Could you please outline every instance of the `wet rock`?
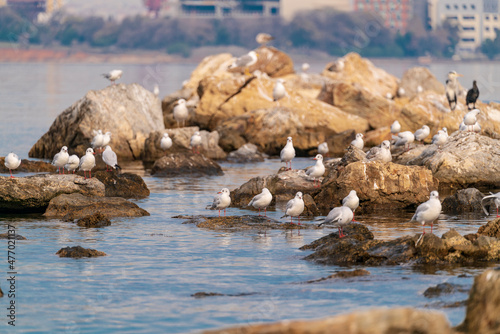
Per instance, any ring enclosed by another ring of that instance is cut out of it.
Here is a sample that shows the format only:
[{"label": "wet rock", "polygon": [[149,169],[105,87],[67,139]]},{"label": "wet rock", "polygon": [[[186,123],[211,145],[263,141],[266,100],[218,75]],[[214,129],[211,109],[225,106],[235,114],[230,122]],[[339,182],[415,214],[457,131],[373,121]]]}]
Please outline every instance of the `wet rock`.
[{"label": "wet rock", "polygon": [[45,217],[50,218],[57,218],[65,220],[72,220],[82,218],[99,212],[109,218],[114,217],[134,217],[149,216],[149,213],[135,204],[120,197],[89,197],[77,193],[67,195],[65,194],[57,196],[51,200],[44,214]]},{"label": "wet rock", "polygon": [[313,199],[311,195],[307,194],[303,194],[304,208],[304,212],[301,214],[304,216],[315,216],[319,215],[319,211],[316,204]]},{"label": "wet rock", "polygon": [[112,131],[111,145],[119,160],[134,160],[141,156],[145,140],[151,131],[164,131],[163,116],[158,98],[150,91],[137,84],[118,84],[110,85],[102,90],[90,91],[80,100],[75,103],[60,114],[51,126],[48,132],[42,136],[29,152],[29,157],[52,159],[62,146],[68,146],[70,151],[81,156],[85,154],[85,150],[89,147],[93,137],[93,130],[101,129],[103,132]]},{"label": "wet rock", "polygon": [[4,296],[4,294],[1,288],[0,289],[0,298]]},{"label": "wet rock", "polygon": [[[365,226],[361,224],[350,223],[343,228],[344,233],[350,238],[354,239],[358,241],[369,241],[374,239],[372,232]],[[340,240],[338,232],[333,232],[328,235],[314,241],[307,245],[302,246],[299,250],[316,250],[320,248],[327,247],[336,243]]]},{"label": "wet rock", "polygon": [[410,333],[429,334],[451,334],[452,332],[447,319],[445,315],[439,312],[435,312],[410,308],[381,308],[364,311],[358,311],[348,314],[320,319],[308,320],[286,320],[274,323],[257,324],[245,325],[236,327],[205,331],[204,334],[260,334],[264,333],[289,334],[313,334],[334,333],[366,334],[364,333],[377,334]]},{"label": "wet rock", "polygon": [[[17,169],[13,171],[13,175],[17,172],[33,173],[50,172],[54,172],[58,169],[51,164],[43,161],[39,161],[24,159],[22,159],[20,165]],[[5,157],[0,157],[0,173],[9,173],[9,169],[5,167]]]},{"label": "wet rock", "polygon": [[151,194],[144,180],[138,175],[130,173],[123,173],[119,174],[112,172],[99,171],[94,174],[94,177],[102,182],[105,186],[105,197],[118,197],[139,199],[148,197]]},{"label": "wet rock", "polygon": [[229,294],[225,294],[213,292],[198,292],[191,295],[191,296],[198,299],[201,298],[211,297],[218,296],[235,297],[248,296],[257,294],[255,293],[247,293]]},{"label": "wet rock", "polygon": [[67,194],[78,193],[87,196],[104,196],[105,192],[105,187],[100,181],[94,178],[85,180],[82,176],[70,175],[39,174],[31,176],[12,179],[8,177],[0,177],[0,211],[5,212],[43,212],[47,207],[52,199],[61,194]]},{"label": "wet rock", "polygon": [[500,239],[500,218],[497,218],[493,220],[484,225],[479,228],[477,234],[492,237],[499,239]]},{"label": "wet rock", "polygon": [[235,150],[237,151],[230,152],[227,158],[228,161],[237,163],[256,162],[264,162],[266,155],[258,151],[258,149],[256,145],[248,143]]},{"label": "wet rock", "polygon": [[416,158],[410,161],[409,164],[414,165],[424,166],[431,170],[433,175],[437,178],[442,186],[458,187],[463,188],[473,185],[496,186],[500,181],[500,141],[471,132],[460,131],[456,132],[449,136],[447,141],[442,148],[442,152],[438,152],[436,145],[430,145]]},{"label": "wet rock", "polygon": [[472,244],[471,242],[461,235],[455,230],[454,229],[450,229],[450,230],[442,235],[442,239],[445,244],[445,246],[449,248],[450,247],[459,245],[462,246],[471,246]]},{"label": "wet rock", "polygon": [[469,188],[457,191],[454,195],[446,197],[442,203],[442,209],[444,213],[452,213],[475,212],[482,212],[481,201],[484,196],[480,191],[475,188]]},{"label": "wet rock", "polygon": [[59,250],[56,254],[60,257],[67,257],[76,258],[89,257],[106,256],[107,254],[101,251],[89,248],[87,249],[80,246],[76,246],[72,247],[66,247]]},{"label": "wet rock", "polygon": [[188,153],[182,154],[172,154],[163,157],[155,161],[151,171],[151,175],[156,176],[168,176],[189,175],[193,176],[212,175],[223,175],[222,169],[219,164],[203,155]]},{"label": "wet rock", "polygon": [[458,292],[465,292],[470,290],[461,285],[448,283],[446,281],[445,283],[441,283],[435,286],[427,288],[423,295],[428,298],[435,298],[440,296],[443,294],[450,294]]},{"label": "wet rock", "polygon": [[23,235],[16,234],[2,233],[4,234],[0,234],[0,239],[8,239],[23,240],[27,240],[26,237],[22,236]]},{"label": "wet rock", "polygon": [[445,95],[445,88],[443,84],[438,80],[436,78],[428,68],[424,67],[413,67],[404,72],[399,87],[404,89],[405,95],[408,99],[412,99],[419,94],[418,89],[419,85],[423,91],[432,91],[438,94]]},{"label": "wet rock", "polygon": [[111,225],[111,221],[104,215],[100,212],[96,212],[96,213],[87,216],[77,220],[77,225],[83,227],[93,228],[97,228]]},{"label": "wet rock", "polygon": [[335,278],[339,278],[343,279],[361,276],[365,276],[370,275],[370,272],[364,269],[354,269],[356,270],[348,271],[340,271],[326,277],[325,277],[318,279],[306,281],[305,283],[315,283]]},{"label": "wet rock", "polygon": [[[145,142],[144,147],[143,154],[140,158],[144,161],[154,161],[164,156],[171,154],[181,153],[183,154],[192,152],[192,148],[190,146],[190,140],[193,134],[197,131],[199,131],[202,138],[202,145],[200,148],[200,152],[207,157],[211,159],[224,159],[227,155],[218,144],[220,136],[218,132],[216,131],[209,132],[204,130],[200,131],[198,127],[183,127],[185,128],[168,129],[161,131],[151,132]],[[164,133],[168,133],[172,140],[172,147],[164,152],[161,148],[160,143]]]},{"label": "wet rock", "polygon": [[318,225],[306,223],[301,223],[301,225],[286,223],[268,217],[253,215],[211,217],[203,216],[186,216],[181,215],[172,218],[187,219],[182,224],[194,224],[198,227],[213,230],[231,230],[235,231],[240,230],[279,230],[302,229],[319,229]]},{"label": "wet rock", "polygon": [[488,269],[480,275],[475,278],[467,303],[467,309],[464,322],[456,328],[458,331],[471,334],[496,333],[500,333],[500,270],[498,269]]}]

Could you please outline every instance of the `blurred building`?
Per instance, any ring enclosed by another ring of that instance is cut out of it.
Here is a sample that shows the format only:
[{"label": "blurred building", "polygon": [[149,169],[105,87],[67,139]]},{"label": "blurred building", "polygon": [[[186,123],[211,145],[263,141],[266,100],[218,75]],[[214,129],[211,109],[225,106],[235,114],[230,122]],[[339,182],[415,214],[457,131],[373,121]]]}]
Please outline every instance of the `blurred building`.
[{"label": "blurred building", "polygon": [[436,29],[446,21],[457,26],[458,30],[459,40],[456,51],[460,54],[474,53],[476,49],[481,43],[487,39],[494,39],[496,35],[495,29],[500,29],[499,0],[429,0],[428,5],[429,19],[429,23],[432,29]]},{"label": "blurred building", "polygon": [[327,7],[332,8],[339,11],[344,11],[348,12],[353,10],[352,4],[353,0],[292,0],[281,0],[281,16],[287,20],[291,20],[297,14],[304,11],[319,9]]},{"label": "blurred building", "polygon": [[382,18],[386,27],[392,29],[403,31],[405,31],[408,23],[413,16],[414,3],[420,0],[353,0],[353,10],[358,11],[370,11],[379,14]]}]

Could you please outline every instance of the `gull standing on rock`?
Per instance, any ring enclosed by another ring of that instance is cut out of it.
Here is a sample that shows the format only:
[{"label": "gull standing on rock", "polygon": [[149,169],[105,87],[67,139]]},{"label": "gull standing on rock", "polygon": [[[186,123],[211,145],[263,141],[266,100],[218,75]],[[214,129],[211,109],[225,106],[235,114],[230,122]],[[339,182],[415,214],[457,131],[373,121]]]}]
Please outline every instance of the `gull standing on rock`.
[{"label": "gull standing on rock", "polygon": [[444,130],[439,130],[437,134],[433,136],[432,140],[432,144],[433,144],[437,145],[439,150],[441,149],[441,146],[445,144],[448,137],[447,132],[446,134]]},{"label": "gull standing on rock", "polygon": [[99,149],[99,148],[103,147],[104,136],[101,130],[100,129],[98,130],[93,130],[94,136],[91,142],[91,145],[94,150],[98,151]]},{"label": "gull standing on rock", "polygon": [[463,119],[463,122],[469,131],[474,131],[474,125],[476,124],[477,120],[477,116],[480,112],[480,110],[478,109],[474,109],[466,114]]},{"label": "gull standing on rock", "polygon": [[351,145],[361,150],[364,148],[364,143],[363,139],[364,135],[362,133],[358,133],[357,135],[356,133],[356,137],[351,143]]},{"label": "gull standing on rock", "polygon": [[250,75],[250,73],[248,68],[256,63],[257,63],[258,58],[258,54],[254,51],[250,51],[249,53],[238,58],[229,66],[229,69],[237,68],[239,67],[243,67],[245,71],[245,75]]},{"label": "gull standing on rock", "polygon": [[368,161],[372,161],[391,162],[392,160],[392,155],[390,149],[390,143],[388,140],[384,140],[381,145],[381,147],[374,147],[369,150],[366,155],[367,162]]},{"label": "gull standing on rock", "polygon": [[286,90],[283,84],[285,80],[281,79],[277,79],[273,91],[273,101],[275,102],[281,99],[286,96]]},{"label": "gull standing on rock", "polygon": [[112,133],[110,132],[106,132],[103,136],[102,144],[101,148],[102,150],[102,147],[106,147],[110,142],[111,141],[111,137]]},{"label": "gull standing on rock", "polygon": [[401,126],[398,120],[396,120],[392,123],[391,128],[391,132],[392,134],[396,134],[400,132],[401,128]]},{"label": "gull standing on rock", "polygon": [[62,174],[64,174],[64,167],[68,162],[69,157],[68,150],[66,146],[63,146],[60,151],[60,152],[55,155],[53,159],[52,164],[58,168],[58,173],[61,174],[61,167],[62,169]]},{"label": "gull standing on rock", "polygon": [[68,163],[63,167],[69,172],[73,172],[74,175],[75,171],[79,166],[80,160],[78,156],[76,155],[71,155],[70,157],[69,155]]},{"label": "gull standing on rock", "polygon": [[430,128],[426,125],[423,125],[421,129],[419,129],[414,133],[415,139],[416,140],[420,142],[422,141],[429,136],[430,132]]},{"label": "gull standing on rock", "polygon": [[[324,175],[325,171],[325,167],[323,163],[323,157],[321,154],[317,154],[314,160],[316,160],[316,164],[312,167],[310,168],[306,171],[306,175],[313,177],[313,186],[316,187],[316,178],[318,178],[322,177]],[[317,187],[321,187],[319,180],[319,178]]]},{"label": "gull standing on rock", "polygon": [[416,211],[410,222],[414,222],[415,221],[421,223],[423,228],[423,234],[425,234],[425,223],[431,223],[431,234],[433,227],[433,222],[439,217],[442,207],[439,199],[439,195],[437,191],[432,191],[430,194],[430,199],[423,203],[418,206]]},{"label": "gull standing on rock", "polygon": [[190,145],[192,148],[193,155],[195,152],[195,147],[196,149],[196,153],[199,154],[200,154],[199,150],[199,146],[203,145],[202,144],[202,138],[200,135],[199,131],[196,131],[192,136],[190,141]]},{"label": "gull standing on rock", "polygon": [[161,140],[160,145],[161,149],[165,151],[171,147],[173,143],[172,144],[172,140],[169,136],[168,133],[164,133],[164,134]]},{"label": "gull standing on rock", "polygon": [[452,111],[456,109],[457,103],[457,99],[459,87],[458,78],[459,77],[463,75],[459,74],[455,71],[452,71],[448,73],[448,78],[446,81],[446,86],[445,90],[447,99],[449,103],[450,108]]},{"label": "gull standing on rock", "polygon": [[310,64],[308,63],[304,63],[301,65],[301,69],[303,73],[307,73],[307,72],[309,69],[310,68]]},{"label": "gull standing on rock", "polygon": [[104,74],[101,75],[112,82],[112,84],[115,84],[115,81],[121,78],[123,71],[121,70],[113,70],[108,73]]},{"label": "gull standing on rock", "polygon": [[346,236],[343,232],[343,226],[347,225],[352,221],[354,216],[352,210],[348,206],[342,205],[344,206],[333,208],[329,213],[325,219],[323,223],[319,224],[319,226],[326,224],[332,224],[338,227],[339,231],[339,238],[342,238]]},{"label": "gull standing on rock", "polygon": [[352,218],[354,221],[354,213],[357,208],[358,208],[359,204],[359,198],[355,190],[351,190],[349,194],[342,200],[342,205],[347,207],[351,209],[353,213],[353,218]]},{"label": "gull standing on rock", "polygon": [[302,192],[297,192],[294,198],[288,201],[286,207],[285,211],[285,215],[280,218],[283,218],[289,216],[291,217],[291,222],[293,225],[293,217],[297,217],[298,221],[298,225],[300,225],[300,214],[302,214],[304,210],[304,205],[303,196]]},{"label": "gull standing on rock", "polygon": [[21,160],[15,153],[11,152],[5,158],[4,164],[9,170],[11,179],[15,177],[12,175],[12,171],[13,169],[17,169],[20,165],[21,164]]},{"label": "gull standing on rock", "polygon": [[262,46],[266,46],[266,44],[275,39],[274,38],[272,35],[271,35],[267,33],[258,33],[255,38],[257,43],[258,43]]},{"label": "gull standing on rock", "polygon": [[324,142],[318,145],[318,153],[323,155],[324,156],[328,155],[329,149],[327,142]]},{"label": "gull standing on rock", "polygon": [[217,210],[219,210],[219,218],[220,216],[220,211],[224,209],[224,218],[226,215],[226,209],[231,203],[230,193],[229,189],[225,188],[223,188],[217,194],[214,198],[212,204],[206,207],[206,209]]},{"label": "gull standing on rock", "polygon": [[483,201],[486,199],[493,199],[496,207],[496,215],[497,219],[500,215],[498,213],[500,205],[500,192],[494,194],[490,192],[490,195],[483,197],[481,201],[481,205],[484,211],[487,216],[489,215],[489,213],[485,208],[483,205]]},{"label": "gull standing on rock", "polygon": [[186,100],[184,99],[179,99],[173,109],[173,116],[177,123],[177,127],[180,127],[180,122],[182,122],[184,128],[184,126],[189,114],[188,111],[186,104]]},{"label": "gull standing on rock", "polygon": [[105,149],[102,155],[102,158],[106,165],[106,171],[111,171],[113,170],[108,170],[108,166],[112,167],[114,169],[121,169],[121,168],[117,163],[117,157],[116,153],[112,150],[110,146],[108,144]]},{"label": "gull standing on rock", "polygon": [[[291,167],[291,162],[295,156],[295,150],[293,146],[292,137],[287,137],[287,143],[283,149],[281,150],[280,155],[281,162],[285,162],[286,166],[285,165],[285,169],[289,170],[293,169]],[[290,164],[290,168],[288,168],[288,163]]]},{"label": "gull standing on rock", "polygon": [[259,217],[260,215],[261,208],[265,210],[264,216],[268,217],[267,216],[266,214],[267,212],[267,208],[270,204],[272,200],[272,195],[268,188],[263,188],[261,193],[253,197],[251,201],[249,202],[248,206],[253,206],[253,207],[258,209],[259,211],[259,215],[258,213]]},{"label": "gull standing on rock", "polygon": [[394,146],[398,147],[399,146],[404,146],[408,151],[410,146],[413,141],[414,143],[415,138],[414,134],[410,131],[399,132],[398,136],[393,136],[393,137],[396,141],[394,145]]},{"label": "gull standing on rock", "polygon": [[94,155],[95,155],[94,151],[92,148],[88,148],[85,155],[81,157],[79,166],[79,170],[83,170],[85,179],[87,179],[87,177],[85,173],[87,170],[89,173],[89,178],[91,178],[91,170],[95,165],[95,159]]}]

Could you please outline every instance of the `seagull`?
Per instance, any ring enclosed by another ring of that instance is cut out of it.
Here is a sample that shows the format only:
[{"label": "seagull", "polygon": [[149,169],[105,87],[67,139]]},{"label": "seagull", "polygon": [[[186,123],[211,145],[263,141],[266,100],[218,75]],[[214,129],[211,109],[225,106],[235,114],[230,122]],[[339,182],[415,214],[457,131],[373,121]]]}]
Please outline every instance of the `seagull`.
[{"label": "seagull", "polygon": [[419,93],[419,94],[423,92],[424,90],[422,86],[420,85],[418,85],[417,88],[417,93]]},{"label": "seagull", "polygon": [[286,96],[286,90],[283,84],[285,80],[281,79],[277,79],[276,83],[273,90],[273,101],[275,102],[281,99]]},{"label": "seagull", "polygon": [[184,99],[179,99],[173,110],[173,116],[177,123],[178,128],[181,121],[183,124],[183,128],[185,125],[185,121],[187,120],[189,113],[188,115],[188,110],[186,104],[186,100]]},{"label": "seagull", "polygon": [[274,38],[272,35],[271,35],[267,33],[258,33],[255,38],[257,43],[258,43],[262,46],[266,46],[267,43],[275,39]]},{"label": "seagull", "polygon": [[169,136],[168,133],[164,133],[164,134],[161,140],[160,145],[161,149],[165,151],[165,150],[169,149],[172,145],[172,140]]},{"label": "seagull", "polygon": [[280,218],[283,218],[289,216],[291,217],[291,222],[293,225],[293,216],[297,217],[298,221],[298,225],[300,225],[300,215],[304,210],[304,205],[303,196],[302,192],[297,192],[294,198],[288,201],[286,207],[285,211],[285,215]]},{"label": "seagull", "polygon": [[448,138],[448,131],[446,127],[443,127],[442,130],[445,134]]},{"label": "seagull", "polygon": [[[316,164],[312,167],[310,168],[306,171],[306,175],[313,177],[313,183],[314,187],[316,187],[315,182],[316,184],[316,178],[318,178],[322,177],[325,172],[325,167],[323,163],[323,157],[321,154],[317,154],[314,160],[316,160]],[[321,186],[319,180],[318,179],[318,184],[317,188]]]},{"label": "seagull", "polygon": [[[477,121],[476,122],[472,127],[474,132],[479,133],[481,132],[481,127]],[[462,121],[459,127],[459,131],[467,131],[468,127],[465,125],[463,121]]]},{"label": "seagull", "polygon": [[401,126],[398,120],[395,120],[391,126],[391,133],[396,134],[400,132],[401,128]]},{"label": "seagull", "polygon": [[113,170],[108,170],[108,166],[112,167],[114,169],[121,169],[121,168],[117,163],[117,156],[115,152],[113,151],[109,145],[107,145],[102,155],[103,160],[106,164],[106,171],[111,171]]},{"label": "seagull", "polygon": [[364,146],[364,142],[363,139],[364,135],[362,133],[358,133],[357,135],[356,133],[356,137],[351,143],[351,145],[361,150],[362,150]]},{"label": "seagull", "polygon": [[421,223],[423,228],[423,234],[425,234],[425,223],[431,223],[431,232],[432,234],[433,222],[439,217],[441,210],[441,204],[439,200],[439,195],[437,191],[432,191],[430,194],[430,199],[427,201],[419,205],[414,215],[409,222],[413,222],[415,221]]},{"label": "seagull", "polygon": [[399,146],[403,146],[404,145],[407,150],[408,150],[412,142],[413,143],[415,139],[415,138],[414,134],[410,131],[406,131],[398,133],[398,136],[393,136],[393,140],[394,138],[396,141],[394,145],[397,147]]},{"label": "seagull", "polygon": [[[280,153],[281,162],[285,162],[286,166],[285,165],[285,169],[289,170],[293,169],[291,167],[291,162],[292,160],[295,156],[295,150],[293,146],[292,137],[287,137],[287,143]],[[290,168],[286,168],[288,167],[288,163],[290,164]]]},{"label": "seagull", "polygon": [[9,169],[11,179],[15,177],[12,175],[12,171],[13,169],[17,169],[20,165],[21,164],[21,160],[15,153],[11,152],[5,158],[5,163],[4,161],[5,166]]},{"label": "seagull", "polygon": [[304,63],[301,65],[301,69],[303,73],[305,73],[309,70],[310,66],[309,63]]},{"label": "seagull", "polygon": [[494,203],[496,207],[497,217],[497,218],[500,217],[499,213],[498,215],[498,210],[500,206],[500,192],[494,194],[490,192],[490,195],[483,197],[481,201],[481,205],[484,211],[487,216],[489,215],[489,213],[485,208],[483,205],[483,201],[486,199],[490,199],[488,198],[494,199]]},{"label": "seagull", "polygon": [[217,210],[219,210],[219,218],[220,216],[220,211],[224,209],[224,218],[226,215],[226,209],[231,203],[230,193],[229,189],[225,188],[223,188],[217,194],[214,198],[212,204],[206,207],[206,209]]},{"label": "seagull", "polygon": [[324,142],[318,145],[318,153],[323,155],[324,156],[328,155],[329,149],[327,142]]},{"label": "seagull", "polygon": [[103,146],[104,136],[101,130],[93,130],[94,136],[91,142],[91,147],[97,151],[98,151],[99,148]]},{"label": "seagull", "polygon": [[421,129],[419,129],[414,133],[415,139],[415,140],[419,141],[423,141],[426,137],[428,137],[430,133],[430,129],[427,125],[423,125]]},{"label": "seagull", "polygon": [[110,80],[114,85],[116,80],[120,79],[123,73],[123,71],[121,70],[113,70],[106,74],[102,74],[102,76],[109,80]]},{"label": "seagull", "polygon": [[85,172],[89,170],[89,178],[91,178],[91,169],[95,166],[95,162],[94,151],[92,148],[88,148],[85,155],[81,157],[79,166],[79,170],[83,170],[85,179],[87,179]]},{"label": "seagull", "polygon": [[68,162],[69,157],[68,150],[66,146],[63,146],[60,151],[60,152],[55,155],[52,162],[52,165],[54,165],[58,168],[58,172],[60,175],[61,171],[61,167],[62,168],[62,172],[64,175],[64,167]]},{"label": "seagull", "polygon": [[397,91],[397,95],[400,97],[404,96],[405,94],[405,89],[403,87],[399,87]]},{"label": "seagull", "polygon": [[339,239],[347,236],[343,234],[343,226],[347,225],[352,221],[354,216],[352,210],[347,206],[344,205],[340,207],[336,207],[331,210],[325,219],[324,222],[319,225],[320,226],[324,224],[332,224],[337,226],[339,230]]},{"label": "seagull", "polygon": [[267,212],[267,208],[270,204],[272,200],[272,195],[268,188],[263,188],[261,193],[253,197],[251,201],[249,202],[248,206],[252,206],[255,208],[259,209],[259,217],[261,209],[265,210],[264,216],[268,217],[267,216],[266,214]]},{"label": "seagull", "polygon": [[74,175],[76,169],[79,167],[80,160],[78,156],[76,155],[72,155],[68,157],[68,163],[63,167],[69,171],[67,172],[71,172],[72,171]]},{"label": "seagull", "polygon": [[195,152],[195,146],[196,148],[196,153],[199,154],[200,154],[199,150],[199,146],[203,145],[202,144],[202,139],[198,130],[192,136],[190,142],[190,146],[192,147],[193,155]]},{"label": "seagull", "polygon": [[241,67],[245,68],[245,73],[246,75],[250,75],[250,73],[248,68],[256,63],[258,58],[258,54],[254,51],[250,51],[249,53],[238,58],[229,66],[229,69],[238,68],[236,67]]},{"label": "seagull", "polygon": [[352,218],[354,221],[354,213],[357,208],[358,208],[359,204],[359,198],[355,190],[351,190],[349,194],[342,200],[342,205],[347,207],[351,209],[353,213],[353,218]]},{"label": "seagull", "polygon": [[469,129],[469,131],[473,131],[474,129],[474,125],[476,124],[477,120],[477,116],[480,112],[480,110],[478,109],[473,109],[473,110],[469,112],[464,116],[463,121],[464,125]]},{"label": "seagull", "polygon": [[110,142],[112,133],[111,132],[107,132],[103,135],[103,139],[102,143],[101,148],[104,147],[106,147]]},{"label": "seagull", "polygon": [[448,73],[448,78],[446,81],[446,86],[445,90],[447,99],[449,103],[450,108],[453,112],[455,109],[457,105],[458,87],[459,86],[457,78],[464,75],[459,74],[455,71],[452,71]]},{"label": "seagull", "polygon": [[158,84],[155,84],[153,90],[153,94],[158,97],[160,92]]},{"label": "seagull", "polygon": [[[468,110],[475,109],[475,104],[479,96],[479,89],[478,89],[476,80],[473,80],[473,87],[469,90],[468,91],[466,97],[466,102],[468,109]],[[469,107],[470,103],[473,103],[473,108],[471,108]]]},{"label": "seagull", "polygon": [[390,149],[390,143],[388,140],[384,140],[381,145],[381,147],[374,147],[369,150],[366,155],[366,159],[369,161],[373,161],[390,162],[392,161],[392,155]]},{"label": "seagull", "polygon": [[443,130],[439,130],[437,134],[433,136],[432,140],[432,144],[438,145],[439,150],[443,144],[444,145],[448,137],[447,133]]}]

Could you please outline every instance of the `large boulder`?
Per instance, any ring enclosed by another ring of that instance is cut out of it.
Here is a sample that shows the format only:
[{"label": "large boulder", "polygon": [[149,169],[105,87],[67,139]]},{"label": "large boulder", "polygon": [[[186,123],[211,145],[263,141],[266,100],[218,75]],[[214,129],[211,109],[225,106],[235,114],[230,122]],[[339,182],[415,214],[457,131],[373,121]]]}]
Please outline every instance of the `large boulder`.
[{"label": "large boulder", "polygon": [[[271,77],[279,77],[294,73],[294,65],[292,59],[288,55],[281,51],[273,47],[262,46],[255,50],[254,50],[257,54],[258,58],[256,63],[248,68],[249,72],[259,71],[266,74]],[[245,72],[245,68],[237,68],[229,69],[229,72],[234,73],[239,73],[243,74]]]},{"label": "large boulder", "polygon": [[61,113],[54,122],[47,133],[42,136],[29,152],[29,157],[52,159],[62,146],[67,146],[71,152],[81,156],[90,145],[93,137],[93,130],[101,129],[103,132],[112,131],[112,138],[110,144],[120,160],[131,160],[139,158],[144,147],[144,142],[151,131],[164,131],[163,116],[158,98],[151,92],[138,84],[120,84],[109,86],[101,90],[89,91],[83,98]]},{"label": "large boulder", "polygon": [[188,175],[192,176],[213,175],[223,175],[222,167],[214,161],[202,155],[198,154],[187,153],[185,154],[172,154],[163,157],[155,161],[151,171],[151,175],[156,176],[171,176]]},{"label": "large boulder", "polygon": [[61,194],[70,194],[77,193],[83,196],[105,196],[105,185],[95,178],[85,180],[83,177],[75,175],[38,174],[38,175],[12,179],[7,177],[0,177],[0,211],[7,212],[43,212],[47,207],[52,199]]},{"label": "large boulder", "polygon": [[94,177],[102,182],[105,186],[105,196],[110,197],[117,197],[141,199],[149,196],[150,192],[144,180],[138,175],[130,173],[123,173],[119,174],[112,172],[97,171],[94,175]]},{"label": "large boulder", "polygon": [[458,191],[453,195],[445,198],[442,203],[442,209],[444,213],[455,213],[474,212],[478,213],[483,211],[481,204],[482,198],[485,196],[478,189],[474,188],[468,188],[466,189],[462,189]]},{"label": "large boulder", "polygon": [[[404,72],[399,87],[403,89],[404,93],[403,95],[411,100],[420,93],[424,91],[432,91],[436,93],[444,95],[445,93],[445,88],[443,84],[436,78],[428,68],[424,67],[413,67]],[[418,91],[420,86],[421,92]]]}]

